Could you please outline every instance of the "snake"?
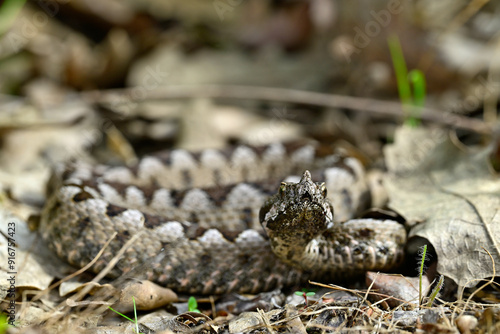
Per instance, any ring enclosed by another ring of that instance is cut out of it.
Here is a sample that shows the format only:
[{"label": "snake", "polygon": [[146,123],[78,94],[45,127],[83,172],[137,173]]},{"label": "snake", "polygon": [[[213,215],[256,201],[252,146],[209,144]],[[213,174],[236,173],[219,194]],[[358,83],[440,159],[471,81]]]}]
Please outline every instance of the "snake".
[{"label": "snake", "polygon": [[345,154],[340,154],[330,147],[313,142],[298,143],[292,142],[259,146],[237,145],[223,149],[209,149],[193,152],[182,149],[175,149],[145,156],[134,166],[112,166],[76,161],[58,165],[48,183],[47,200],[41,213],[40,232],[43,239],[56,254],[71,265],[82,268],[94,260],[91,270],[96,273],[102,271],[123,248],[124,252],[109,273],[109,277],[118,277],[140,268],[140,274],[147,279],[180,293],[215,295],[230,293],[255,293],[304,283],[308,279],[334,280],[361,274],[369,270],[391,271],[403,261],[406,230],[400,223],[390,219],[354,218],[369,202],[369,189],[364,168],[360,161]]}]

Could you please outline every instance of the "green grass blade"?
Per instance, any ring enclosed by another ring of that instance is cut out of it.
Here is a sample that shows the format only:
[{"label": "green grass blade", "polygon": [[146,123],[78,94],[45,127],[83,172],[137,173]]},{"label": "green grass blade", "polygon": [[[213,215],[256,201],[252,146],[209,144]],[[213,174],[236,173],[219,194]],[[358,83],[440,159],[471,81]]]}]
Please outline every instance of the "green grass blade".
[{"label": "green grass blade", "polygon": [[413,86],[413,105],[417,107],[424,107],[425,103],[426,93],[426,88],[425,75],[421,70],[415,69],[409,72],[409,79]]},{"label": "green grass blade", "polygon": [[399,39],[396,35],[393,35],[388,38],[388,43],[391,56],[396,76],[397,83],[399,96],[403,106],[412,105],[412,99],[410,85],[408,81],[408,72],[406,64]]},{"label": "green grass blade", "polygon": [[427,249],[427,244],[426,244],[423,246],[422,255],[419,273],[419,308],[421,307],[422,297],[422,279],[424,272],[425,264]]},{"label": "green grass blade", "polygon": [[413,89],[413,104],[411,108],[409,116],[405,123],[409,126],[414,128],[420,125],[419,113],[420,115],[420,108],[423,108],[425,104],[426,92],[426,86],[425,77],[422,71],[415,69],[409,72],[408,78],[412,85]]},{"label": "green grass blade", "polygon": [[109,309],[121,316],[132,322],[134,322],[134,320],[119,312],[108,306]]},{"label": "green grass blade", "polygon": [[135,324],[136,329],[136,333],[139,333],[139,331],[137,317],[137,311],[136,306],[135,299],[136,298],[132,297],[133,302],[134,316],[135,321],[133,321]]},{"label": "green grass blade", "polygon": [[441,274],[437,284],[433,290],[430,296],[429,300],[427,304],[427,307],[432,307],[432,305],[437,297],[443,286],[444,282],[444,276],[442,275]]}]

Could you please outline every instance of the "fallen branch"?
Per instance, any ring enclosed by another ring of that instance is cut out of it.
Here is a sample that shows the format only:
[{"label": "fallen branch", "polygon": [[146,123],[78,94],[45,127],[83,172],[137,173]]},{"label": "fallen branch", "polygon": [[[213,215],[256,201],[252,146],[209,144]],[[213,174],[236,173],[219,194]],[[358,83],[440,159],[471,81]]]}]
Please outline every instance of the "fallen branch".
[{"label": "fallen branch", "polygon": [[[147,89],[140,87],[99,91],[91,91],[81,93],[82,98],[88,102],[95,103],[107,103],[117,105],[134,102],[160,100],[195,98],[217,98],[240,99],[261,100],[303,104],[335,108],[343,108],[374,113],[380,115],[394,117],[400,119],[405,117],[400,102],[385,101],[367,98],[355,97],[306,91],[283,88],[255,87],[256,86],[190,85],[188,86],[172,86]],[[463,129],[483,134],[492,134],[494,126],[481,120],[467,117],[436,109],[428,108],[421,108],[418,115],[420,119],[445,125],[455,128]]]}]

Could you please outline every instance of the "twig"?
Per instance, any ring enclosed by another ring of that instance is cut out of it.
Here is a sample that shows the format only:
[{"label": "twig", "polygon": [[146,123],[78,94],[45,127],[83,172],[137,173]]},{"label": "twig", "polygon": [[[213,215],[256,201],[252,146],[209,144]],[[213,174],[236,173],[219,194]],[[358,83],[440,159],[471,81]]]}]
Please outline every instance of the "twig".
[{"label": "twig", "polygon": [[28,304],[26,304],[25,295],[23,294],[23,305],[20,311],[20,314],[24,314],[24,310],[28,308],[31,304],[47,294],[47,293],[55,288],[61,284],[79,275],[89,269],[102,255],[104,251],[112,240],[116,237],[117,233],[115,232],[107,241],[103,246],[98,253],[93,259],[92,261],[82,268],[60,280],[48,287],[43,290],[39,291],[32,299]]},{"label": "twig", "polygon": [[39,299],[43,296],[49,291],[52,290],[61,284],[79,275],[89,269],[102,255],[104,251],[112,240],[116,237],[117,233],[115,231],[113,234],[106,242],[95,257],[93,258],[94,259],[82,268],[58,281],[47,288],[39,292],[31,301],[32,302],[33,302]]},{"label": "twig", "polygon": [[[334,290],[343,291],[348,292],[353,294],[362,300],[366,300],[368,303],[368,300],[364,298],[362,294],[366,294],[367,292],[371,295],[375,295],[376,296],[385,298],[385,300],[392,299],[398,301],[402,303],[406,303],[408,301],[388,295],[372,291],[366,291],[350,289],[339,286],[332,284],[325,284],[317,282],[309,281],[309,285],[310,284]],[[371,305],[374,305],[380,303],[380,301],[373,304]]]},{"label": "twig", "polygon": [[[138,88],[117,89],[111,90],[82,92],[81,97],[89,103],[108,103],[118,105],[133,102],[157,100],[182,99],[199,97],[210,98],[249,99],[303,104],[320,106],[332,108],[343,108],[374,113],[380,115],[395,117],[399,119],[405,117],[400,102],[384,101],[367,98],[338,95],[282,88],[242,86],[208,85],[191,85],[187,86],[170,86],[147,90],[141,89],[141,94],[137,94]],[[466,117],[436,109],[428,108],[422,108],[419,117],[424,120],[483,134],[492,134],[493,126],[480,120]]]},{"label": "twig", "polygon": [[[130,238],[121,248],[116,254],[99,273],[89,282],[93,283],[97,283],[107,275],[114,267],[121,257],[143,233],[139,232]],[[65,302],[60,303],[55,309],[61,310],[73,307],[75,303],[83,299],[83,298],[94,286],[89,284],[84,286],[81,290],[79,290],[71,300],[69,304]],[[112,236],[101,249],[97,256],[92,260],[92,264],[102,255],[103,251],[116,236],[116,232]],[[63,311],[57,316],[52,317],[47,323],[54,324],[64,313]],[[104,305],[98,304],[102,307],[96,309],[96,314],[101,314],[105,310],[107,310],[107,304],[103,306]],[[119,296],[115,296],[115,298],[119,298]],[[84,268],[88,268],[88,264],[87,266]],[[77,271],[81,273],[81,270]]]}]

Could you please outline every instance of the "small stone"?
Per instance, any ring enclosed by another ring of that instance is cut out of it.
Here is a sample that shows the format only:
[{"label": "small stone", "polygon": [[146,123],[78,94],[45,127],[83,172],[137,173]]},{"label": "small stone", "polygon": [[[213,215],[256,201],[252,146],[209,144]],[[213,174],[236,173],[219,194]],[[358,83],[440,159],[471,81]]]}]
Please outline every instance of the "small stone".
[{"label": "small stone", "polygon": [[455,321],[460,333],[465,334],[471,333],[476,327],[478,323],[478,322],[477,318],[471,315],[463,315],[459,317]]}]

